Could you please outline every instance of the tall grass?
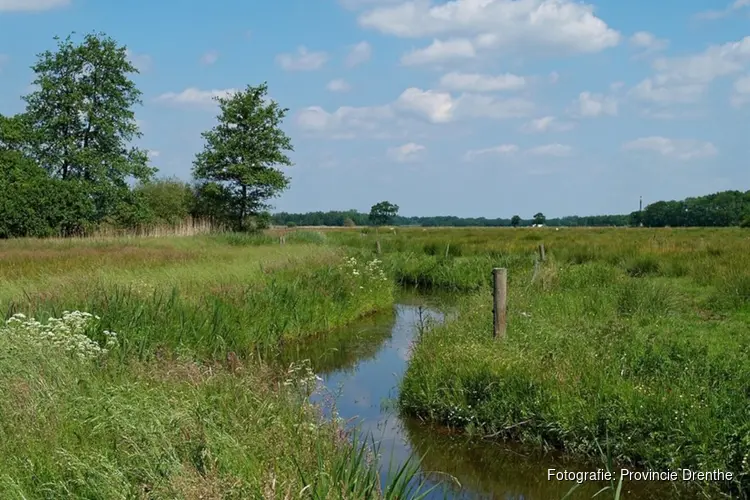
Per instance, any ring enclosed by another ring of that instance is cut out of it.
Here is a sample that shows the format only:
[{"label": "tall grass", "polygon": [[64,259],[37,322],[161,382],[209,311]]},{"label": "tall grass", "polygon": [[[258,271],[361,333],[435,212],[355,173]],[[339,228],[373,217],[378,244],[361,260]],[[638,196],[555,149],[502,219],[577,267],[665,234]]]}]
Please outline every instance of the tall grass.
[{"label": "tall grass", "polygon": [[[113,238],[66,240],[15,240],[0,243],[0,307],[7,318],[20,313],[41,318],[62,316],[64,310],[86,310],[98,316],[93,327],[37,326],[42,333],[12,336],[0,326],[0,487],[4,498],[327,498],[334,492],[351,495],[372,491],[371,498],[402,498],[415,469],[411,463],[382,488],[375,463],[359,461],[362,441],[352,441],[338,421],[325,421],[320,410],[308,404],[309,385],[316,377],[294,365],[287,373],[260,360],[254,353],[319,332],[324,332],[392,304],[394,287],[375,260],[349,257],[339,249],[307,243],[304,237],[283,246],[256,236],[221,235],[189,238]],[[79,359],[64,350],[74,342],[106,342],[105,331],[117,331],[117,346],[96,359]],[[65,335],[78,328],[71,341],[58,343],[44,331]]]},{"label": "tall grass", "polygon": [[383,492],[375,463],[360,459],[367,450],[356,438],[351,442],[338,420],[324,421],[318,410],[306,401],[316,379],[304,365],[293,366],[286,374],[255,362],[228,365],[177,358],[142,362],[108,357],[93,359],[72,357],[52,342],[0,332],[0,433],[0,489],[6,499],[86,498],[99,499],[154,498],[331,498],[330,493],[349,493],[338,498],[405,498],[403,480],[395,474]]},{"label": "tall grass", "polygon": [[[458,320],[436,328],[418,344],[401,387],[400,406],[407,414],[446,425],[532,443],[590,457],[599,456],[598,443],[609,437],[614,462],[662,469],[724,470],[736,474],[732,484],[712,484],[705,487],[746,495],[750,489],[750,426],[747,413],[750,382],[750,313],[748,233],[733,231],[546,231],[461,231],[462,256],[444,258],[415,250],[410,254],[386,253],[384,258],[396,275],[407,276],[411,282],[452,289],[474,290],[459,307]],[[489,285],[492,266],[509,268],[508,337],[500,344],[492,340],[492,303]],[[532,284],[534,251],[539,241],[544,241],[549,258]],[[416,231],[405,244],[418,248]],[[434,232],[442,239],[451,237],[449,231]]]}]

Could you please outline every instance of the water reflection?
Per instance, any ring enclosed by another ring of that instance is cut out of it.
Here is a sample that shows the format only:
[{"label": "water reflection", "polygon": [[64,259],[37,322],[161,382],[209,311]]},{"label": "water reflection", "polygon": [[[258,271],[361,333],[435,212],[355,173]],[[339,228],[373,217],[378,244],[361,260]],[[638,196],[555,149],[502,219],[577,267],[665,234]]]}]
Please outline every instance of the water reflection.
[{"label": "water reflection", "polygon": [[[399,381],[406,370],[413,340],[418,334],[418,325],[426,321],[443,321],[443,314],[437,310],[450,311],[450,298],[408,296],[402,298],[392,311],[366,318],[354,326],[295,345],[282,354],[282,360],[287,363],[295,360],[310,359],[314,369],[323,379],[325,390],[312,396],[313,401],[328,409],[333,400],[339,416],[356,424],[366,433],[371,433],[381,446],[380,471],[386,476],[391,466],[397,469],[413,452],[423,457],[423,472],[429,483],[442,485],[428,498],[478,498],[520,500],[540,500],[561,499],[570,489],[573,484],[547,480],[547,468],[583,471],[597,470],[598,465],[586,465],[558,456],[540,454],[519,446],[467,438],[464,434],[451,432],[411,420],[402,421],[393,409]],[[622,498],[651,500],[673,498],[676,494],[670,485],[656,485],[652,483],[630,483],[624,489]],[[588,483],[579,488],[567,498],[574,499],[589,499],[608,484]],[[595,498],[613,498],[612,492],[604,492]],[[452,482],[445,474],[455,478]]]}]

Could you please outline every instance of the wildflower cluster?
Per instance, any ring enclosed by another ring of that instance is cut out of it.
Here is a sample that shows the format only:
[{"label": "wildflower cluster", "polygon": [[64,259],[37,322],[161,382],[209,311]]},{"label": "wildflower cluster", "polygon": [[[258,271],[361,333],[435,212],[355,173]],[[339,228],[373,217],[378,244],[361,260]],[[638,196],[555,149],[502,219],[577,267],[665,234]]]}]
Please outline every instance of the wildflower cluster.
[{"label": "wildflower cluster", "polygon": [[303,360],[296,363],[291,363],[287,370],[284,385],[289,387],[293,386],[302,390],[308,395],[312,394],[322,380],[312,369],[309,360]]},{"label": "wildflower cluster", "polygon": [[0,327],[0,335],[12,336],[29,344],[39,343],[50,344],[59,348],[81,359],[90,359],[106,354],[111,348],[117,345],[117,333],[105,330],[103,333],[106,338],[105,347],[101,346],[85,334],[86,329],[93,320],[99,320],[99,317],[86,312],[74,311],[64,311],[61,318],[49,318],[47,323],[42,323],[33,318],[28,318],[22,313],[15,314]]},{"label": "wildflower cluster", "polygon": [[350,257],[345,260],[344,265],[347,270],[359,283],[359,289],[365,289],[365,285],[368,285],[368,291],[371,291],[372,285],[377,286],[389,281],[382,267],[382,261],[375,259],[363,264],[358,261],[355,257]]}]

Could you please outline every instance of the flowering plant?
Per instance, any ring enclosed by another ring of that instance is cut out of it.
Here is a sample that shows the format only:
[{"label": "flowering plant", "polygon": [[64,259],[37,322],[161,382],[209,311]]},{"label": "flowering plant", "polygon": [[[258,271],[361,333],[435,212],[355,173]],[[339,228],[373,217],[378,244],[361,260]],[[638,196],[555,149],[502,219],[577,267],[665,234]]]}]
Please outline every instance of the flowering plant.
[{"label": "flowering plant", "polygon": [[40,343],[54,346],[82,359],[90,359],[105,355],[109,350],[117,345],[117,333],[106,330],[102,332],[106,339],[104,348],[85,334],[92,321],[101,319],[87,312],[75,311],[64,311],[61,318],[49,318],[46,323],[42,323],[33,318],[27,318],[23,313],[16,313],[0,327],[0,335],[7,335],[31,344]]}]

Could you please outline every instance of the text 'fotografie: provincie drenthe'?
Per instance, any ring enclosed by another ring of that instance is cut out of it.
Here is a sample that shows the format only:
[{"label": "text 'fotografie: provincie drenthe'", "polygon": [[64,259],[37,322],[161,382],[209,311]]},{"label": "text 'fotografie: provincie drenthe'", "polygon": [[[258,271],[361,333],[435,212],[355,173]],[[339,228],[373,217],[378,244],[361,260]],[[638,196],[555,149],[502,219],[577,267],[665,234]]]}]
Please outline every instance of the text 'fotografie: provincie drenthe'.
[{"label": "text 'fotografie: provincie drenthe'", "polygon": [[683,469],[660,471],[649,470],[643,471],[632,471],[628,469],[621,469],[617,471],[609,471],[600,468],[594,471],[575,471],[551,469],[547,469],[547,480],[572,481],[579,483],[590,481],[619,481],[622,477],[623,481],[730,481],[734,479],[734,473],[719,470],[705,471],[696,471],[688,469]]}]

